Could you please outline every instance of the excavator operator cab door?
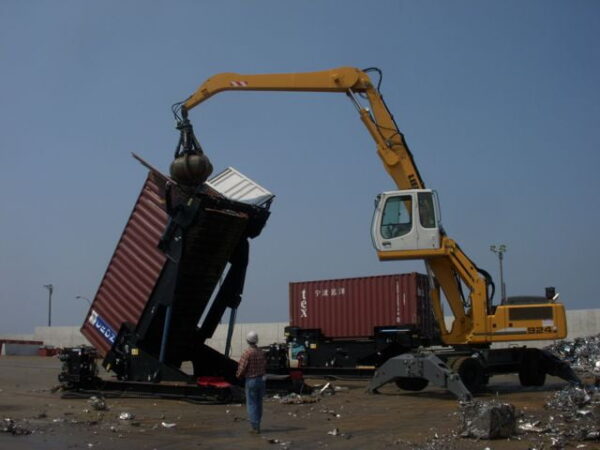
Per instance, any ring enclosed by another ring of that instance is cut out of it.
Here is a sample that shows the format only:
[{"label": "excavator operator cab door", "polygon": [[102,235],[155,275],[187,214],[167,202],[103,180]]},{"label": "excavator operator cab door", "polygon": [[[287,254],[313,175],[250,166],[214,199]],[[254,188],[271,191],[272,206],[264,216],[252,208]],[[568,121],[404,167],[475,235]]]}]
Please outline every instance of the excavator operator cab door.
[{"label": "excavator operator cab door", "polygon": [[436,249],[440,247],[440,217],[436,191],[431,190],[418,189],[386,192],[379,195],[376,200],[375,212],[372,223],[372,236],[374,247],[380,252],[393,251],[429,249]]}]

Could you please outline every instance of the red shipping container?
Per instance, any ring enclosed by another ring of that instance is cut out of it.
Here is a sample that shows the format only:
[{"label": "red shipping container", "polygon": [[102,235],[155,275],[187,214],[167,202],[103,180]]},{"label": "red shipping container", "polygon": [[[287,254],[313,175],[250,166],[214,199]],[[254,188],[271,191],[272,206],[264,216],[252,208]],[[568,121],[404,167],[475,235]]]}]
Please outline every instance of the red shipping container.
[{"label": "red shipping container", "polygon": [[433,337],[435,330],[435,324],[429,291],[428,279],[426,275],[415,273],[352,278],[297,282],[289,283],[290,326],[306,329],[320,329],[323,335],[329,338],[366,338],[374,336],[374,327],[399,326],[415,326],[423,337]]},{"label": "red shipping container", "polygon": [[157,246],[167,222],[164,197],[165,181],[150,171],[117,246],[81,329],[82,333],[104,357],[111,347],[122,324],[126,321],[137,324],[147,301],[158,279],[166,258]]}]

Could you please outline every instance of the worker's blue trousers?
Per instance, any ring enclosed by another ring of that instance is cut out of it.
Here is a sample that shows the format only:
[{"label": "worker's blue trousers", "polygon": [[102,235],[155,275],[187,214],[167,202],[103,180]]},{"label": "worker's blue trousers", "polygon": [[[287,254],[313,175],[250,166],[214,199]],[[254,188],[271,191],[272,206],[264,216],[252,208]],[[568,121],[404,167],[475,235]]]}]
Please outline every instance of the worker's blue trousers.
[{"label": "worker's blue trousers", "polygon": [[252,428],[253,429],[259,431],[260,429],[260,425],[263,409],[263,397],[265,393],[265,382],[262,376],[251,378],[246,378],[245,385],[245,390],[247,411]]}]

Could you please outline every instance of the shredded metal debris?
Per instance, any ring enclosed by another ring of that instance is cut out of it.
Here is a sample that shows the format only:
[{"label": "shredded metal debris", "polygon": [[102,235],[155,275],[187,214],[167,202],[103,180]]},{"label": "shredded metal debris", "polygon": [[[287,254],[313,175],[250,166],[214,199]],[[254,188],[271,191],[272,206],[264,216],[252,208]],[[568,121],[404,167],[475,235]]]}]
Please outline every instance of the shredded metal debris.
[{"label": "shredded metal debris", "polygon": [[462,437],[470,437],[480,439],[494,439],[509,438],[515,434],[516,426],[516,417],[514,405],[507,403],[501,403],[497,401],[472,401],[461,404]]},{"label": "shredded metal debris", "polygon": [[32,434],[30,433],[32,432],[28,429],[15,423],[15,421],[10,418],[4,418],[0,426],[0,432],[4,432],[9,433],[15,436]]},{"label": "shredded metal debris", "polygon": [[352,435],[348,433],[344,433],[340,432],[339,428],[335,427],[335,428],[327,432],[327,434],[332,436],[339,437],[346,439],[351,439],[352,437]]},{"label": "shredded metal debris", "polygon": [[279,439],[273,438],[267,438],[266,441],[267,443],[272,444],[276,444],[282,446],[282,448],[287,449],[292,443],[292,441],[283,441]]},{"label": "shredded metal debris", "polygon": [[[421,444],[412,443],[411,441],[398,440],[393,443],[399,446],[404,449],[404,448],[414,450],[453,450],[463,448],[457,440],[458,437],[454,434],[442,435],[435,433],[433,437],[428,439],[425,443]],[[490,450],[487,446],[486,449]]]},{"label": "shredded metal debris", "polygon": [[271,398],[278,400],[283,404],[306,404],[320,402],[321,397],[335,395],[335,393],[344,389],[333,385],[331,382],[327,382],[324,386],[313,386],[317,389],[311,394],[305,395],[293,393],[283,396],[276,394]]},{"label": "shredded metal debris", "polygon": [[288,395],[283,397],[278,397],[281,404],[300,404],[315,403],[319,401],[319,397],[314,396],[310,395],[303,395],[292,393]]},{"label": "shredded metal debris", "polygon": [[318,412],[332,416],[336,418],[341,418],[341,414],[337,413],[333,410],[322,409]]},{"label": "shredded metal debris", "polygon": [[318,390],[318,394],[321,395],[333,395],[337,392],[336,391],[335,385],[334,387],[331,382],[327,382],[323,387]]},{"label": "shredded metal debris", "polygon": [[92,409],[100,411],[103,411],[108,409],[107,405],[104,399],[100,397],[97,396],[93,396],[89,398],[88,403]]}]

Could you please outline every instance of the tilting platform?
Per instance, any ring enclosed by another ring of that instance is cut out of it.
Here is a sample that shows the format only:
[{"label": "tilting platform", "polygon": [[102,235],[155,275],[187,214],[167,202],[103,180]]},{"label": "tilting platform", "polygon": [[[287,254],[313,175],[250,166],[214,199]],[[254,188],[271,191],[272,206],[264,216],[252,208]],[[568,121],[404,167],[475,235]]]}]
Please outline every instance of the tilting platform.
[{"label": "tilting platform", "polygon": [[[65,357],[67,368],[61,375],[66,388],[76,390],[102,390],[188,396],[190,388],[196,398],[213,397],[232,398],[240,382],[235,376],[237,362],[204,344],[213,334],[227,308],[235,311],[241,302],[249,251],[249,240],[260,234],[270,214],[269,208],[272,195],[232,168],[224,172],[228,189],[234,182],[257,190],[261,195],[260,203],[254,204],[227,197],[218,191],[220,180],[194,187],[181,186],[146,164],[150,171],[83,325],[82,332],[94,346],[106,369],[116,374],[116,381],[101,380],[95,377],[80,380],[77,374],[89,362],[79,361],[75,353]],[[192,362],[193,374],[181,370],[182,362]]]}]

